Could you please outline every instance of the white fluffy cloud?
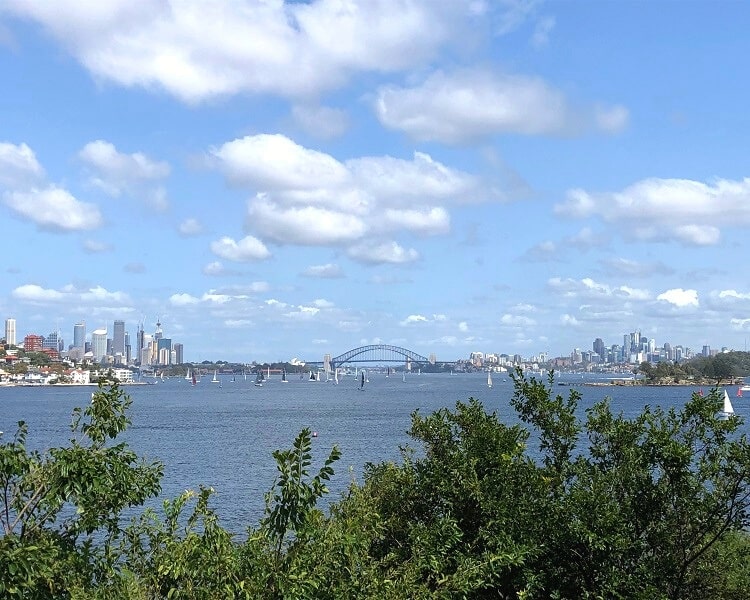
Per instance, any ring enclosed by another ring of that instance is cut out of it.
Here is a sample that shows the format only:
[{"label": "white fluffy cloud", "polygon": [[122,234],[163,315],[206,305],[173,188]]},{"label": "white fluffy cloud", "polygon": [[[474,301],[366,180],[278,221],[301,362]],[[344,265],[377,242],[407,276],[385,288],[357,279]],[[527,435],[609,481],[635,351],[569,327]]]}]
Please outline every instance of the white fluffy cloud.
[{"label": "white fluffy cloud", "polygon": [[253,230],[262,232],[265,237],[281,244],[291,244],[315,246],[338,245],[353,242],[363,237],[367,230],[365,223],[357,216],[341,212],[313,206],[284,208],[260,198],[250,202],[248,213],[248,224]]},{"label": "white fluffy cloud", "polygon": [[657,241],[674,240],[688,245],[703,246],[717,244],[721,238],[721,230],[728,227],[747,227],[750,223],[750,178],[736,181],[719,179],[710,184],[692,180],[651,178],[639,181],[619,192],[601,193],[590,193],[580,189],[570,191],[565,202],[554,207],[557,214],[574,218],[598,217],[606,222],[619,225],[617,231],[643,241]]},{"label": "white fluffy cloud", "polygon": [[396,231],[401,229],[405,229],[419,234],[430,235],[434,235],[447,233],[450,229],[450,218],[448,213],[443,207],[433,207],[435,208],[417,209],[388,209],[384,212],[381,224],[382,229],[386,231]]},{"label": "white fluffy cloud", "polygon": [[685,307],[696,307],[699,305],[698,294],[696,290],[691,289],[686,290],[681,288],[676,288],[665,291],[657,296],[657,300],[666,302],[680,308]]},{"label": "white fluffy cloud", "polygon": [[44,303],[49,302],[56,302],[66,297],[62,292],[52,289],[47,289],[35,284],[27,284],[15,288],[12,292],[12,296],[18,300]]},{"label": "white fluffy cloud", "polygon": [[529,327],[536,325],[536,321],[526,316],[522,315],[515,315],[507,313],[500,318],[500,323],[507,326],[524,328]]},{"label": "white fluffy cloud", "polygon": [[55,231],[75,231],[95,229],[102,225],[103,221],[99,208],[93,204],[80,201],[64,188],[46,183],[44,170],[38,161],[34,152],[28,145],[0,142],[0,198],[4,204],[22,218],[36,224],[40,229]]},{"label": "white fluffy cloud", "polygon": [[353,246],[348,249],[348,254],[351,258],[360,262],[372,264],[386,263],[395,264],[404,264],[414,262],[419,259],[419,253],[413,248],[404,248],[395,241],[371,244],[367,243]]},{"label": "white fluffy cloud", "polygon": [[12,292],[12,296],[18,300],[39,304],[59,304],[64,303],[73,306],[87,306],[100,307],[129,305],[131,301],[127,293],[116,291],[110,291],[100,285],[88,288],[79,288],[71,284],[65,286],[59,290],[43,287],[36,284],[27,284],[15,288]]},{"label": "white fluffy cloud", "polygon": [[265,190],[305,190],[317,188],[339,187],[347,183],[350,176],[344,165],[329,155],[315,150],[305,148],[280,134],[261,134],[233,140],[209,151],[209,155],[215,159],[215,163],[231,184],[238,185],[246,185]]},{"label": "white fluffy cloud", "polygon": [[[210,2],[135,3],[118,0],[96,3],[67,0],[48,1],[8,0],[4,10],[40,23],[95,77],[129,87],[161,88],[185,102],[198,102],[215,97],[245,92],[279,94],[285,96],[312,96],[345,83],[356,72],[396,72],[419,65],[435,56],[442,47],[463,35],[461,24],[467,25],[477,14],[475,0],[374,2],[370,0],[295,2],[237,2],[230,0],[217,0]],[[491,8],[495,12],[510,11],[500,4]]]},{"label": "white fluffy cloud", "polygon": [[103,221],[101,213],[96,205],[80,201],[65,189],[51,186],[44,189],[33,189],[22,191],[6,192],[2,197],[5,204],[20,216],[37,224],[40,229],[63,231],[91,230],[100,227]]},{"label": "white fluffy cloud", "polygon": [[168,176],[171,170],[166,162],[155,161],[140,152],[130,154],[120,153],[112,143],[102,140],[96,140],[85,145],[79,153],[79,158],[99,176],[103,188],[109,191],[114,195],[119,195],[124,188],[135,183],[159,180]]},{"label": "white fluffy cloud", "polygon": [[649,300],[652,296],[648,290],[633,288],[625,285],[613,286],[597,282],[590,278],[584,278],[580,280],[569,278],[562,278],[556,277],[548,280],[547,284],[549,288],[565,297],[572,298],[595,299],[613,299],[637,301],[644,301]]},{"label": "white fluffy cloud", "polygon": [[476,200],[480,192],[480,183],[477,178],[467,173],[452,169],[434,159],[428,154],[421,152],[415,152],[411,161],[387,156],[364,157],[348,160],[346,164],[358,186],[381,203],[395,202],[400,204],[404,197],[447,201],[454,200],[462,201],[469,200]]},{"label": "white fluffy cloud", "polygon": [[[477,177],[445,166],[425,153],[416,152],[410,161],[389,156],[355,158],[342,162],[328,154],[301,146],[285,136],[263,134],[236,139],[208,151],[208,162],[223,173],[230,185],[247,187],[256,193],[248,203],[247,231],[261,239],[279,244],[344,247],[353,257],[363,257],[368,262],[378,262],[378,256],[383,256],[383,262],[411,262],[418,257],[414,250],[400,252],[397,246],[384,247],[374,240],[400,232],[423,236],[443,235],[450,231],[450,214],[446,204],[482,199],[481,184]],[[377,247],[380,252],[362,251],[364,247]]]},{"label": "white fluffy cloud", "polygon": [[203,230],[203,226],[197,219],[193,218],[187,218],[179,224],[178,231],[181,235],[186,237],[191,236],[199,235]]},{"label": "white fluffy cloud", "polygon": [[427,317],[418,314],[416,315],[410,315],[405,318],[400,323],[401,326],[406,326],[417,323],[427,323],[428,321]]},{"label": "white fluffy cloud", "polygon": [[253,236],[248,236],[236,242],[232,237],[224,237],[211,243],[211,251],[216,255],[227,260],[238,262],[246,262],[266,259],[271,256],[270,252],[262,242]]},{"label": "white fluffy cloud", "polygon": [[554,88],[541,79],[527,76],[502,74],[485,69],[433,73],[422,83],[409,87],[387,86],[379,89],[374,107],[376,113],[383,126],[404,131],[415,139],[453,143],[500,133],[515,133],[527,135],[569,135],[593,126],[608,132],[620,130],[627,123],[627,110],[623,107],[585,111],[572,108],[562,92]]},{"label": "white fluffy cloud", "polygon": [[337,264],[327,263],[322,265],[312,265],[308,267],[303,271],[302,275],[307,277],[329,279],[340,278],[344,276],[342,269]]},{"label": "white fluffy cloud", "polygon": [[166,162],[152,160],[141,152],[129,154],[119,152],[112,143],[102,140],[96,140],[85,145],[78,154],[79,159],[85,164],[90,174],[89,183],[114,198],[126,194],[140,198],[155,209],[162,211],[168,207],[165,190],[157,183],[169,176],[170,168]]},{"label": "white fluffy cloud", "polygon": [[0,142],[0,186],[12,189],[26,188],[44,179],[44,170],[37,160],[36,156],[32,149],[24,143],[17,145],[5,142]]}]

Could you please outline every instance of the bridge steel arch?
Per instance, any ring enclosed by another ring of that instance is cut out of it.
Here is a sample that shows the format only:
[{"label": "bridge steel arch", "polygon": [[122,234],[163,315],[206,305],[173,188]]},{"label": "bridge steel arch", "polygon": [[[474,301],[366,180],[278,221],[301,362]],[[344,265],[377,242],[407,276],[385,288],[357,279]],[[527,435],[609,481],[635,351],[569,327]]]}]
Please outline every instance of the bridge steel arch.
[{"label": "bridge steel arch", "polygon": [[410,350],[401,347],[381,344],[369,345],[355,348],[331,359],[331,365],[333,368],[344,365],[348,362],[368,362],[372,363],[393,362],[409,362],[419,364],[424,364],[429,363],[429,359]]}]

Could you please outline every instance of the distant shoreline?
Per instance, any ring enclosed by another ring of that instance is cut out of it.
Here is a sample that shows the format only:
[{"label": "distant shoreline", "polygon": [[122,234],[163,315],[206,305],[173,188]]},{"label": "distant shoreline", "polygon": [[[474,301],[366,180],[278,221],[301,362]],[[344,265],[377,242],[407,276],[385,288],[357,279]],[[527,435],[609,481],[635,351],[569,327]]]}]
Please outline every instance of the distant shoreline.
[{"label": "distant shoreline", "polygon": [[562,384],[565,385],[578,385],[598,387],[611,387],[615,386],[628,387],[705,387],[739,386],[744,385],[744,382],[723,382],[718,384],[713,381],[701,381],[671,382],[647,382],[643,380],[624,380],[620,381],[598,382],[584,382],[573,384]]},{"label": "distant shoreline", "polygon": [[[0,382],[0,388],[5,387],[99,387],[99,382],[81,383],[40,383],[18,382]],[[155,385],[154,383],[144,382],[118,382],[119,385],[124,386],[134,386]]]}]

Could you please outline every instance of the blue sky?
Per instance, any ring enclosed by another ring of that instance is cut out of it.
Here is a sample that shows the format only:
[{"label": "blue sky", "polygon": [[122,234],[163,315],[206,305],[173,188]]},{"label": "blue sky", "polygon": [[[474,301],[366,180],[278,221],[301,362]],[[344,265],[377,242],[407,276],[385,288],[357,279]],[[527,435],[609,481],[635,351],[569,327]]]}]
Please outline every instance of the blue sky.
[{"label": "blue sky", "polygon": [[18,334],[60,332],[69,343],[74,322],[85,319],[89,332],[123,318],[133,337],[139,321],[151,332],[159,316],[165,335],[184,344],[186,360],[316,360],[368,343],[390,343],[450,361],[473,352],[566,355],[600,337],[610,346],[637,329],[660,344],[745,348],[750,323],[748,130],[747,35],[750,8],[739,2],[543,2],[516,0],[384,0],[104,2],[9,0],[0,5],[0,215],[4,235],[0,316],[16,318]]}]

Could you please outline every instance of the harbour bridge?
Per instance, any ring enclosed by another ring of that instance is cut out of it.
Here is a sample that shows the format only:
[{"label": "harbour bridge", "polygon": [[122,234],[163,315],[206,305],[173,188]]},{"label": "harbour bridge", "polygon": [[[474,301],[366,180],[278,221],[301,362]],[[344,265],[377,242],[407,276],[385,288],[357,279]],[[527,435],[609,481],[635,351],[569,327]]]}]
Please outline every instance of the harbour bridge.
[{"label": "harbour bridge", "polygon": [[[429,359],[413,351],[397,346],[381,344],[367,345],[352,349],[338,356],[330,358],[329,365],[331,369],[344,366],[348,363],[352,364],[367,363],[375,363],[379,364],[388,363],[403,363],[417,365],[426,364],[430,363]],[[309,360],[308,364],[324,365],[326,361],[318,362],[310,362]]]}]

